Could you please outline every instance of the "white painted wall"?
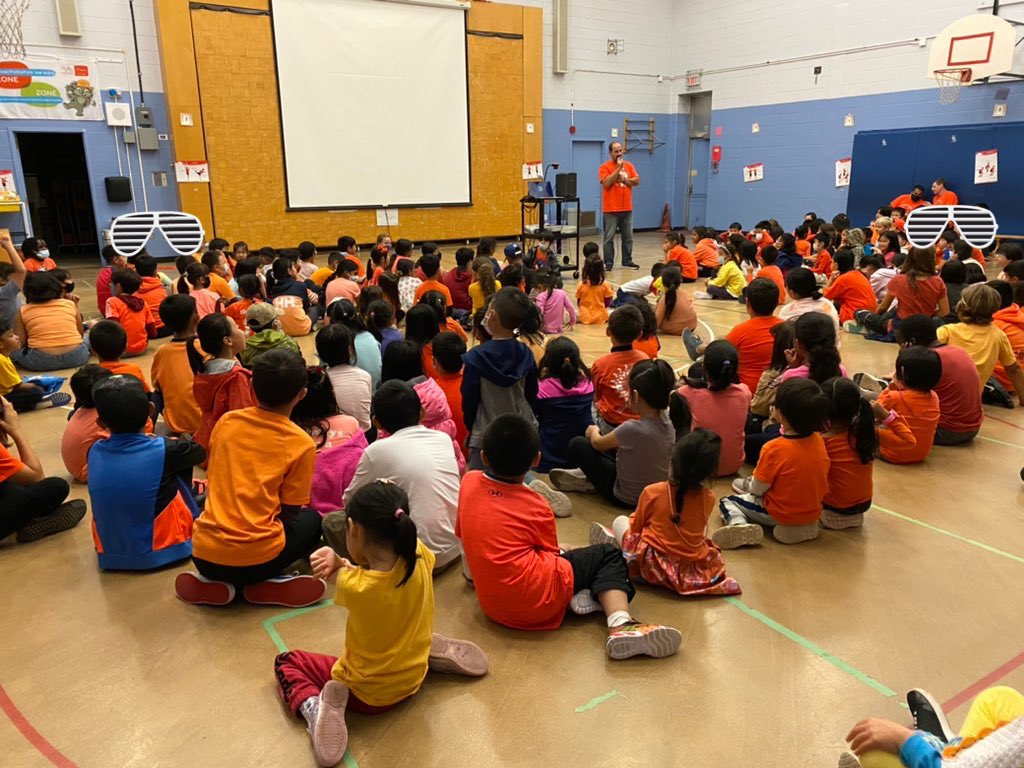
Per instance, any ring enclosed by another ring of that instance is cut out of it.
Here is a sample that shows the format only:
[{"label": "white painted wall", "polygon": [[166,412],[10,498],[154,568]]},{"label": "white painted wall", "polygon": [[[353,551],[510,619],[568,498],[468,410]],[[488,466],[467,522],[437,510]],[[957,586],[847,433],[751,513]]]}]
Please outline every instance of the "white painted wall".
[{"label": "white painted wall", "polygon": [[[122,64],[100,61],[100,86],[105,89],[110,87],[125,88],[130,85],[134,91],[138,89],[130,13],[128,0],[78,0],[83,37],[60,37],[54,0],[33,0],[23,19],[23,34],[29,54],[59,54],[59,50],[53,46],[65,47],[74,53],[75,49],[101,48],[127,52],[128,74]],[[144,88],[150,93],[163,91],[158,44],[152,0],[134,0]],[[122,61],[124,57],[118,53],[95,54],[98,58]]]}]

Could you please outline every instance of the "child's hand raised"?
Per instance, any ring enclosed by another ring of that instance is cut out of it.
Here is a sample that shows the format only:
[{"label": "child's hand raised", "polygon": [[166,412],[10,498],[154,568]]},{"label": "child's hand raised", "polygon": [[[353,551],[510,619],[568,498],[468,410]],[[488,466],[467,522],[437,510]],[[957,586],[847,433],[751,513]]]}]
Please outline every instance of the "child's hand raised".
[{"label": "child's hand raised", "polygon": [[794,368],[799,366],[802,362],[800,353],[794,348],[784,350],[784,354],[789,368]]},{"label": "child's hand raised", "polygon": [[351,563],[338,556],[331,547],[326,546],[318,549],[310,555],[310,563],[315,577],[322,579],[326,579],[345,563],[350,567]]}]

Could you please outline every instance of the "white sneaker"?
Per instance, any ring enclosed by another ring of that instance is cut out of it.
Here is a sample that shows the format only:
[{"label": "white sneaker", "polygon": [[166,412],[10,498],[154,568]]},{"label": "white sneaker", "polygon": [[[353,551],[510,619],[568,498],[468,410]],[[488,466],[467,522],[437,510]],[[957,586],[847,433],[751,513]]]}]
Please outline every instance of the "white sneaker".
[{"label": "white sneaker", "polygon": [[761,526],[749,523],[726,525],[714,531],[711,536],[712,541],[721,549],[726,550],[736,549],[745,546],[756,546],[762,543],[764,534]]},{"label": "white sneaker", "polygon": [[736,493],[741,494],[749,493],[749,478],[738,477],[734,479],[732,483],[732,487]]},{"label": "white sneaker", "polygon": [[571,598],[569,606],[571,611],[577,615],[586,615],[598,612],[603,611],[601,604],[595,599],[590,589],[584,589],[577,593]]},{"label": "white sneaker", "polygon": [[547,501],[556,518],[566,518],[571,516],[572,512],[572,504],[569,498],[565,494],[553,489],[546,483],[538,479],[529,484],[529,488],[537,493]]},{"label": "white sneaker", "polygon": [[612,544],[618,547],[618,541],[613,531],[604,525],[595,522],[590,526],[589,541],[590,545]]},{"label": "white sneaker", "polygon": [[582,493],[596,493],[596,489],[581,469],[561,469],[557,468],[551,470],[548,475],[549,479],[554,487],[560,491]]},{"label": "white sneaker", "polygon": [[693,298],[698,299],[713,299],[714,297],[709,293],[705,291],[695,291],[693,294]]}]

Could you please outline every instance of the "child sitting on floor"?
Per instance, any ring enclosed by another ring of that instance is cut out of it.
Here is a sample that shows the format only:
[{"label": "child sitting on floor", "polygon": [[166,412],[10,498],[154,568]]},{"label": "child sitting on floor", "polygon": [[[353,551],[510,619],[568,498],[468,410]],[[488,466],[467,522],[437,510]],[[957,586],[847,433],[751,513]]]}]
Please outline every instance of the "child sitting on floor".
[{"label": "child sitting on floor", "polygon": [[660,586],[685,596],[736,595],[742,592],[736,580],[726,575],[724,559],[718,546],[706,538],[707,523],[717,500],[710,486],[718,474],[720,438],[710,430],[698,428],[681,438],[673,452],[670,479],[648,486],[641,495],[635,512],[628,517],[618,516],[610,529],[598,523],[591,524],[590,544],[607,543],[619,546],[628,560],[630,577],[635,581]]},{"label": "child sitting on floor", "polygon": [[523,484],[524,477],[540,459],[538,431],[523,418],[510,413],[493,420],[484,435],[483,454],[486,470],[469,472],[461,485],[456,533],[462,541],[465,559],[473,576],[476,595],[484,614],[501,625],[524,630],[555,630],[563,623],[567,608],[578,614],[605,612],[608,629],[605,652],[614,660],[640,655],[663,657],[676,653],[682,641],[681,633],[671,627],[639,624],[630,614],[628,604],[635,593],[622,552],[608,544],[561,552],[554,517],[544,499]]},{"label": "child sitting on floor", "polygon": [[839,316],[834,304],[824,297],[818,289],[813,273],[802,266],[789,271],[786,277],[786,283],[787,293],[791,301],[783,306],[779,311],[778,316],[782,321],[793,319],[810,312],[818,312],[831,318],[834,324],[837,338],[840,329]]},{"label": "child sitting on floor", "polygon": [[291,420],[299,426],[313,438],[318,453],[344,443],[357,433],[362,431],[358,422],[355,418],[344,413],[340,410],[328,372],[322,368],[314,366],[307,369],[306,395],[292,409]]},{"label": "child sitting on floor", "polygon": [[633,349],[643,352],[651,360],[656,360],[661,349],[661,345],[658,335],[658,319],[654,308],[646,300],[632,304],[640,311],[643,321],[643,325],[640,337],[632,343]]},{"label": "child sitting on floor", "polygon": [[92,351],[99,358],[99,365],[116,375],[120,374],[133,376],[140,380],[147,394],[152,391],[144,373],[138,366],[121,360],[127,344],[127,335],[124,328],[117,322],[110,320],[101,320],[94,324],[90,331],[88,339]]},{"label": "child sitting on floor", "polygon": [[855,312],[862,309],[873,311],[876,305],[876,298],[869,279],[859,270],[854,267],[854,257],[852,252],[844,249],[837,253],[835,259],[837,271],[830,279],[822,294],[825,299],[832,302],[839,312],[839,322],[843,324],[850,322],[854,323]]},{"label": "child sitting on floor", "polygon": [[[748,282],[740,266],[740,253],[735,247],[730,245],[727,252],[727,256],[715,277],[704,281],[705,291],[694,291],[693,297],[697,299],[716,299],[737,300],[741,298]],[[755,254],[757,250],[755,245],[752,250]]]},{"label": "child sitting on floor", "polygon": [[682,280],[680,271],[673,266],[669,266],[662,274],[663,291],[658,300],[655,312],[659,333],[677,336],[687,331],[693,331],[697,324],[697,316],[690,294],[680,289]]},{"label": "child sitting on floor", "polygon": [[752,476],[733,481],[733,489],[739,494],[722,498],[719,505],[724,525],[712,534],[712,540],[724,550],[760,544],[763,538],[762,526],[769,527],[775,539],[783,544],[793,544],[818,538],[823,499],[828,491],[829,460],[822,436],[818,432],[827,417],[829,402],[816,382],[810,379],[796,378],[783,382],[778,388],[772,414],[782,426],[782,436],[764,444]]},{"label": "child sitting on floor", "polygon": [[875,401],[884,408],[892,410],[905,418],[916,441],[912,443],[885,429],[879,431],[881,457],[887,462],[895,464],[910,464],[925,461],[932,447],[940,415],[939,396],[933,391],[942,377],[942,364],[939,356],[934,350],[917,346],[901,349],[896,361],[895,377]]},{"label": "child sitting on floor", "polygon": [[539,424],[539,434],[541,450],[541,460],[537,470],[545,473],[555,468],[563,468],[571,465],[566,449],[573,438],[583,436],[587,428],[593,424],[592,413],[594,397],[594,387],[590,379],[590,372],[583,362],[578,345],[568,337],[556,337],[548,343],[540,365],[540,376],[536,412]]},{"label": "child sitting on floor", "polygon": [[665,254],[665,262],[669,267],[674,266],[681,272],[681,282],[688,283],[696,282],[698,275],[698,266],[695,256],[685,245],[683,238],[677,232],[668,232],[664,237],[662,249]]},{"label": "child sitting on floor", "polygon": [[600,258],[595,257],[585,261],[582,271],[581,280],[576,292],[576,297],[579,307],[579,322],[585,325],[606,323],[609,318],[608,307],[610,306],[613,295],[610,285],[605,278],[605,267]]},{"label": "child sitting on floor", "polygon": [[329,547],[319,548],[309,559],[317,576],[326,579],[337,573],[334,602],[347,608],[344,650],[339,658],[299,650],[282,653],[275,658],[274,671],[290,712],[306,720],[316,760],[320,766],[333,766],[340,762],[348,746],[347,711],[375,715],[391,709],[418,692],[429,671],[480,677],[488,671],[488,657],[472,642],[450,639],[432,632],[435,608],[433,586],[430,573],[435,559],[425,545],[418,541],[409,498],[397,485],[379,480],[361,488],[350,500],[346,530],[347,548],[354,562],[336,555]]},{"label": "child sitting on floor", "polygon": [[124,357],[140,356],[146,352],[149,338],[156,337],[156,322],[146,302],[135,294],[141,287],[141,279],[135,271],[128,269],[115,271],[112,282],[118,291],[107,302],[104,313],[105,317],[116,321],[125,329],[127,336],[127,343]]},{"label": "child sitting on floor", "polygon": [[159,307],[163,300],[168,297],[168,289],[159,276],[157,259],[147,254],[141,254],[134,259],[136,271],[140,279],[140,288],[133,293],[146,303],[154,320],[156,338],[163,338],[171,335],[171,330],[166,327],[159,316]]},{"label": "child sitting on floor", "polygon": [[307,380],[306,365],[299,354],[281,349],[265,353],[254,366],[252,384],[259,405],[226,413],[212,435],[208,469],[209,489],[204,511],[195,522],[193,534],[193,562],[198,572],[182,572],[175,579],[175,592],[180,599],[192,604],[227,605],[235,599],[236,589],[241,589],[246,602],[301,607],[321,601],[327,585],[316,577],[279,575],[294,562],[311,554],[321,539],[321,516],[308,507],[316,451],[313,439],[289,419],[293,407],[303,396]]},{"label": "child sitting on floor", "polygon": [[647,303],[647,297],[656,293],[655,283],[662,274],[667,265],[662,260],[652,265],[649,275],[632,280],[622,284],[616,291],[616,296],[611,305],[614,308],[630,303],[638,304]]},{"label": "child sitting on floor", "polygon": [[738,324],[731,329],[726,338],[737,350],[739,361],[739,370],[738,375],[741,383],[746,384],[751,393],[757,390],[763,373],[770,365],[774,340],[773,329],[783,321],[773,315],[779,294],[777,286],[769,280],[757,278],[750,284],[745,294],[748,319]]},{"label": "child sitting on floor", "polygon": [[6,398],[18,412],[57,406],[62,407],[71,402],[70,395],[52,389],[58,389],[63,380],[59,378],[53,379],[54,386],[50,391],[39,383],[43,379],[23,380],[10,357],[11,352],[21,348],[20,340],[11,327],[5,327],[0,320],[0,397]]},{"label": "child sitting on floor", "polygon": [[[196,337],[186,344],[188,360],[194,376],[193,395],[202,415],[200,426],[194,435],[195,439],[206,451],[210,452],[211,436],[219,420],[226,414],[235,410],[250,408],[258,404],[251,385],[252,374],[238,362],[237,356],[245,347],[245,337],[235,324],[223,314],[212,314],[200,320],[196,329]],[[196,340],[205,355],[207,359],[196,347]]]},{"label": "child sitting on floor", "polygon": [[343,413],[356,419],[359,429],[365,432],[371,429],[370,408],[373,388],[370,374],[354,365],[355,351],[351,332],[345,325],[333,323],[319,330],[316,337],[317,355],[322,365],[326,366],[327,374],[332,386],[336,402]]},{"label": "child sitting on floor", "polygon": [[152,407],[140,383],[131,376],[113,376],[101,379],[94,385],[92,393],[99,425],[110,430],[110,436],[95,443],[89,451],[88,483],[93,519],[93,530],[99,566],[103,570],[150,570],[190,557],[193,522],[200,512],[192,493],[192,468],[205,460],[207,451],[188,438],[152,437],[145,433]]},{"label": "child sitting on floor", "polygon": [[242,364],[251,370],[260,356],[271,350],[281,348],[297,353],[300,351],[297,342],[281,329],[280,318],[282,311],[271,304],[262,302],[250,306],[245,313],[246,323],[251,334],[245,341],[245,347],[240,356]]},{"label": "child sitting on floor", "polygon": [[433,364],[437,375],[434,380],[445,396],[455,425],[457,443],[462,451],[466,452],[469,433],[464,420],[461,387],[463,379],[463,359],[467,352],[466,341],[457,334],[447,331],[439,334],[432,343]]},{"label": "child sitting on floor", "polygon": [[366,313],[366,321],[367,329],[380,346],[381,355],[383,355],[389,345],[395,341],[402,340],[403,336],[395,325],[395,313],[391,303],[385,300],[378,300],[370,303]]},{"label": "child sitting on floor", "polygon": [[560,334],[565,330],[572,331],[577,320],[577,311],[563,288],[562,280],[558,272],[549,274],[543,273],[537,278],[536,285],[540,289],[534,301],[540,310],[543,320],[542,331],[547,334]]},{"label": "child sitting on floor", "polygon": [[[210,280],[208,267],[192,260],[183,265],[184,269],[177,283],[177,293],[191,296],[195,299],[197,311],[201,319],[207,315],[219,311],[220,296],[210,289]],[[181,257],[187,259],[191,257]]]},{"label": "child sitting on floor", "polygon": [[250,332],[246,320],[246,311],[253,305],[261,301],[262,292],[260,282],[257,276],[252,274],[247,274],[238,277],[238,297],[224,306],[223,313],[232,320],[247,336]]},{"label": "child sitting on floor", "polygon": [[643,327],[643,316],[636,307],[627,305],[616,309],[611,315],[605,332],[611,342],[611,349],[609,353],[598,358],[590,368],[595,390],[595,422],[603,435],[626,421],[638,418],[638,414],[630,408],[628,388],[624,386],[634,365],[649,358],[646,354],[633,348],[633,343],[640,337]]},{"label": "child sitting on floor", "polygon": [[193,393],[194,374],[188,360],[187,349],[196,329],[199,320],[194,299],[190,296],[175,294],[164,299],[160,306],[159,312],[165,327],[173,333],[172,338],[160,347],[154,355],[151,370],[154,388],[162,404],[162,418],[173,434],[195,434],[202,422],[202,415]]},{"label": "child sitting on floor", "polygon": [[61,452],[63,463],[68,471],[77,482],[85,483],[88,479],[88,453],[94,442],[110,436],[109,430],[99,423],[99,417],[92,395],[92,389],[99,381],[112,375],[109,370],[94,364],[87,364],[74,373],[70,379],[70,385],[75,397],[74,409],[63,432],[61,444]]}]

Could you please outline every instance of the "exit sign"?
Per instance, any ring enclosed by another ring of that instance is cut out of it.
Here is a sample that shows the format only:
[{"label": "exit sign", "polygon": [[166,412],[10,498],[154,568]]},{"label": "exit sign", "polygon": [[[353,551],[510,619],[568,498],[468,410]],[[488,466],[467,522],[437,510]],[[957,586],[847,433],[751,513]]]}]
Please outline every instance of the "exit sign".
[{"label": "exit sign", "polygon": [[691,70],[686,73],[686,87],[691,88],[700,87],[702,80],[702,70]]}]

